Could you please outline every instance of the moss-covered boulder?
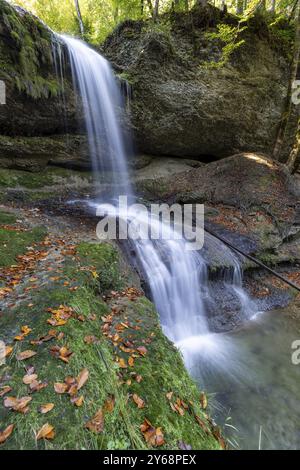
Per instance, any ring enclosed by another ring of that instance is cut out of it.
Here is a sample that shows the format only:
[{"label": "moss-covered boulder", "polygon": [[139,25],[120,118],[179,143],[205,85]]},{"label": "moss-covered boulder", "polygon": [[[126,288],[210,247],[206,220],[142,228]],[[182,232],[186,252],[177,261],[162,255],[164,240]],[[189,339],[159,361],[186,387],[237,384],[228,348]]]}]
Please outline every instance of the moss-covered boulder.
[{"label": "moss-covered boulder", "polygon": [[65,127],[65,117],[67,117],[69,130],[77,126],[76,121],[76,110],[71,83],[65,79],[64,87],[66,107],[64,111],[61,100],[61,84],[56,76],[52,50],[52,40],[53,34],[38,18],[18,7],[13,7],[4,0],[0,0],[0,80],[4,81],[6,88],[6,105],[1,105],[0,122],[1,134],[29,136],[36,135],[48,135],[63,131]]},{"label": "moss-covered boulder", "polygon": [[133,91],[132,118],[136,139],[141,151],[156,155],[167,155],[205,158],[209,156],[220,157],[228,156],[241,151],[269,152],[273,145],[283,106],[289,74],[289,39],[293,37],[291,28],[283,29],[283,25],[269,26],[265,20],[258,15],[248,21],[232,41],[227,43],[221,33],[237,31],[238,19],[211,6],[205,8],[198,6],[190,12],[161,17],[159,24],[128,21],[118,27],[103,45],[103,51],[116,67],[121,76],[131,83]]}]

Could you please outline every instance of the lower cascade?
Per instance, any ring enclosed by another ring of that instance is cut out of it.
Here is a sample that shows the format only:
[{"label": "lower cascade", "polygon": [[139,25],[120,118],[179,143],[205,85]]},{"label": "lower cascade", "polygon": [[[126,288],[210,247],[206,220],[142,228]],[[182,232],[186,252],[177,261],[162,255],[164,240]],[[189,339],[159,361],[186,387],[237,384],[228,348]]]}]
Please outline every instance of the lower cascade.
[{"label": "lower cascade", "polygon": [[[209,334],[209,329],[206,312],[206,304],[212,299],[208,283],[208,269],[207,262],[199,251],[189,250],[185,239],[175,239],[174,230],[156,218],[149,218],[137,208],[130,211],[129,216],[116,209],[112,215],[127,222],[127,218],[137,226],[151,224],[161,233],[162,228],[167,236],[162,240],[145,239],[129,237],[149,285],[154,302],[160,315],[162,325],[165,333],[171,340],[179,345],[186,343],[189,338]],[[128,158],[126,151],[127,147],[118,121],[117,110],[121,108],[122,99],[121,94],[108,61],[81,41],[67,36],[61,36],[67,47],[70,58],[74,83],[77,87],[84,106],[86,126],[95,179],[104,168],[112,173],[114,189],[113,200],[120,196],[132,196],[127,164]],[[232,267],[231,274],[224,277],[224,287],[234,292],[240,302],[242,309],[246,312],[250,302],[247,295],[242,288],[242,274],[237,257],[225,248],[227,258]],[[93,201],[89,204],[99,210],[102,206],[105,213],[105,204],[110,200]]]}]

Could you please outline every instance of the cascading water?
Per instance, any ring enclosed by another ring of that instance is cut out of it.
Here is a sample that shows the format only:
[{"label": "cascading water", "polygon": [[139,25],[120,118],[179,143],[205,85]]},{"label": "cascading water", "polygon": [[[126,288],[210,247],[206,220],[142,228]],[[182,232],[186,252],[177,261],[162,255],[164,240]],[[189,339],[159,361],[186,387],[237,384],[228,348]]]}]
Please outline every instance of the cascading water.
[{"label": "cascading water", "polygon": [[[295,403],[298,377],[291,369],[288,377],[280,371],[280,384],[272,389],[277,373],[274,369],[272,343],[265,341],[273,336],[269,334],[270,327],[259,323],[261,316],[249,323],[240,335],[235,333],[219,334],[212,331],[210,324],[211,311],[222,310],[222,297],[230,295],[230,305],[237,302],[247,319],[253,315],[253,306],[242,286],[242,274],[239,257],[212,237],[206,234],[204,249],[199,252],[186,250],[187,241],[173,239],[171,227],[169,240],[134,239],[130,240],[149,285],[165,333],[182,350],[185,361],[193,376],[209,389],[222,395],[226,409],[235,408],[235,416],[247,441],[242,447],[257,448],[261,429],[266,448],[280,447],[281,443],[286,447],[296,448],[297,419],[289,419],[287,412],[282,412],[278,421],[274,417],[282,406],[279,391],[289,389],[289,401]],[[112,175],[113,196],[132,195],[127,168],[127,152],[118,118],[122,103],[120,92],[108,62],[97,53],[79,40],[63,36],[71,61],[73,76],[83,103],[91,156],[96,179],[99,172],[106,171]],[[212,284],[208,275],[210,257],[209,250],[219,257],[222,265],[227,267],[221,280]],[[147,224],[144,211],[132,210],[129,214],[129,219],[141,224]],[[94,208],[112,200],[107,195],[107,200],[89,202]],[[288,344],[292,337],[290,331],[284,331],[284,339]],[[116,209],[118,218],[128,221],[128,216]],[[151,224],[162,224],[161,220],[149,218]],[[282,340],[282,330],[279,331],[278,346]],[[289,439],[284,434],[287,427]],[[261,355],[256,353],[263,347]],[[273,399],[269,399],[270,389]],[[254,337],[254,351],[252,346]]]},{"label": "cascading water", "polygon": [[[166,335],[174,342],[179,342],[196,335],[209,334],[203,299],[207,294],[207,263],[198,252],[186,250],[187,240],[174,240],[170,232],[170,238],[162,240],[141,239],[131,240],[149,284],[154,301],[161,318],[162,325]],[[77,87],[83,103],[91,157],[96,177],[99,172],[108,171],[112,174],[114,190],[114,197],[121,195],[131,195],[131,189],[127,167],[126,147],[119,123],[117,113],[122,109],[122,98],[111,69],[109,63],[96,52],[81,41],[67,36],[61,36],[67,47],[70,58],[74,83]],[[146,223],[143,219],[144,214],[137,211],[130,217],[136,219],[136,223]],[[235,264],[234,273],[239,272],[239,266],[236,259],[232,254],[232,259]],[[152,224],[161,224],[162,222],[149,218]],[[230,288],[238,289],[240,286],[231,282]],[[125,216],[121,213],[117,213],[119,219]],[[237,295],[242,299],[241,293],[237,291]],[[100,204],[93,202],[94,206]],[[118,184],[121,179],[123,184]],[[234,275],[232,281],[236,280]]]}]

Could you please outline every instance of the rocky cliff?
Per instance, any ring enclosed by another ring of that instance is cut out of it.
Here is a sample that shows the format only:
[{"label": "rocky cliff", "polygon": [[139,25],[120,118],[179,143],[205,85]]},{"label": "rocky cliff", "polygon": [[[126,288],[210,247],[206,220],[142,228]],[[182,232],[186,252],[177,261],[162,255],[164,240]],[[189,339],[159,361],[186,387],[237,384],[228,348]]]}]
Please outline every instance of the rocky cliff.
[{"label": "rocky cliff", "polygon": [[198,7],[186,14],[174,14],[162,19],[159,25],[139,22],[125,22],[107,39],[103,47],[104,53],[115,65],[118,72],[131,83],[133,92],[132,109],[132,121],[138,146],[143,152],[160,155],[199,157],[206,159],[228,156],[241,151],[255,151],[269,153],[272,149],[285,98],[289,72],[289,27],[283,24],[268,26],[265,20],[259,15],[248,20],[233,39],[234,46],[231,54],[227,54],[230,46],[224,37],[224,24],[231,33],[239,26],[236,18],[211,6],[207,9]]},{"label": "rocky cliff", "polygon": [[77,151],[80,155],[78,139],[66,138],[53,139],[53,135],[59,135],[67,132],[72,133],[78,131],[77,110],[71,79],[64,78],[63,83],[56,75],[53,51],[53,33],[37,18],[19,7],[13,7],[4,0],[0,0],[0,79],[5,83],[6,93],[6,104],[0,105],[0,166],[30,169],[38,169],[46,165],[50,160],[54,158],[72,160]]}]

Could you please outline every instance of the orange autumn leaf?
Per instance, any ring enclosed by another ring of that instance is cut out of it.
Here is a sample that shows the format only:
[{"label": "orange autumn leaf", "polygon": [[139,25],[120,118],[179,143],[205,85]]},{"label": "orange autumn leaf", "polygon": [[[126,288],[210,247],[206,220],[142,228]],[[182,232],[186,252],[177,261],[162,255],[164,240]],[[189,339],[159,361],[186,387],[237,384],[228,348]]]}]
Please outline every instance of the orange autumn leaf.
[{"label": "orange autumn leaf", "polygon": [[6,346],[5,348],[4,357],[6,357],[10,356],[13,350],[13,347],[11,346]]},{"label": "orange autumn leaf", "polygon": [[53,426],[48,423],[47,423],[42,426],[42,427],[38,432],[36,436],[37,441],[38,440],[43,439],[49,439],[47,440],[53,439],[55,435],[54,428]]},{"label": "orange autumn leaf", "polygon": [[149,420],[145,419],[143,423],[140,427],[140,429],[143,434],[144,438],[147,443],[148,444],[153,447],[157,447],[162,445],[166,442],[164,442],[164,438],[161,427],[156,428],[153,426]]},{"label": "orange autumn leaf", "polygon": [[17,359],[17,360],[21,361],[26,360],[36,355],[37,353],[34,351],[30,350],[26,350],[16,355]]},{"label": "orange autumn leaf", "polygon": [[109,395],[106,400],[104,406],[104,411],[111,412],[113,411],[115,404],[115,396],[113,395]]},{"label": "orange autumn leaf", "polygon": [[61,394],[65,394],[69,387],[66,383],[54,383],[54,389],[56,393]]},{"label": "orange autumn leaf", "polygon": [[8,426],[1,432],[0,430],[0,444],[2,444],[9,438],[13,431],[14,427],[14,425],[12,424]]},{"label": "orange autumn leaf", "polygon": [[145,407],[145,403],[143,399],[138,396],[137,394],[133,394],[132,399],[133,397],[133,400],[137,406],[139,409],[140,407],[140,409]]},{"label": "orange autumn leaf", "polygon": [[2,397],[6,394],[10,392],[13,389],[9,386],[2,386],[4,387],[0,387],[0,397]]},{"label": "orange autumn leaf", "polygon": [[122,358],[121,357],[118,361],[119,366],[122,368],[127,368],[127,366],[124,359]]},{"label": "orange autumn leaf", "polygon": [[87,381],[89,376],[89,372],[87,368],[84,368],[79,374],[77,378],[77,389],[79,390],[84,386]]},{"label": "orange autumn leaf", "polygon": [[207,398],[204,392],[203,391],[200,395],[200,404],[202,409],[205,410],[207,408],[208,404]]},{"label": "orange autumn leaf", "polygon": [[104,428],[104,417],[102,409],[99,409],[96,413],[92,419],[85,424],[85,428],[86,428],[95,433],[99,433],[103,432]]},{"label": "orange autumn leaf", "polygon": [[49,412],[54,408],[54,404],[52,403],[46,403],[48,404],[41,405],[40,409],[39,407],[39,411],[41,414],[45,414]]},{"label": "orange autumn leaf", "polygon": [[128,363],[130,367],[133,367],[134,363],[134,359],[131,355],[128,360]]},{"label": "orange autumn leaf", "polygon": [[9,408],[17,412],[19,412],[25,414],[29,410],[28,405],[32,399],[32,397],[31,397],[26,396],[21,398],[9,397],[5,397],[4,400],[4,406],[5,408]]},{"label": "orange autumn leaf", "polygon": [[71,401],[75,406],[80,407],[82,406],[84,399],[84,397],[82,396],[78,397],[75,397],[71,398]]}]

